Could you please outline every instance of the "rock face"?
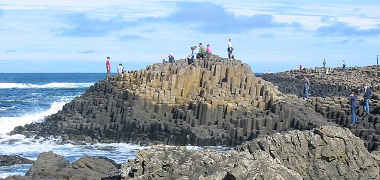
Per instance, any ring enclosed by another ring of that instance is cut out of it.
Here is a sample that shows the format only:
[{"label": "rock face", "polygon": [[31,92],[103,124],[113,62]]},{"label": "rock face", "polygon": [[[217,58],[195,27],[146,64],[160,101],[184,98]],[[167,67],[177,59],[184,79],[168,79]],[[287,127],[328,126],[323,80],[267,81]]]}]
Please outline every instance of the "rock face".
[{"label": "rock face", "polygon": [[17,164],[32,164],[33,162],[33,161],[19,156],[17,155],[0,155],[0,166],[9,166]]},{"label": "rock face", "polygon": [[84,157],[76,161],[71,164],[61,156],[55,154],[51,152],[41,153],[37,160],[34,163],[25,176],[12,176],[5,179],[10,180],[27,180],[36,179],[63,180],[67,179],[74,180],[100,180],[105,178],[109,178],[113,177],[118,176],[119,166],[114,162],[106,158],[100,157]]},{"label": "rock face", "polygon": [[199,179],[222,180],[233,179],[237,180],[250,179],[379,179],[379,166],[373,156],[367,150],[364,146],[362,140],[351,133],[348,129],[330,126],[325,126],[309,131],[293,131],[283,134],[276,134],[245,143],[234,150],[224,152],[188,150],[182,147],[170,147],[156,146],[146,150],[142,150],[137,154],[137,158],[121,165],[121,175],[123,179]]},{"label": "rock face", "polygon": [[[325,117],[329,121],[345,127],[349,127],[355,135],[363,139],[367,148],[372,151],[375,150],[380,152],[380,71],[380,67],[370,66],[369,67],[351,68],[345,71],[339,68],[331,69],[328,70],[329,74],[326,74],[324,69],[319,69],[300,71],[290,71],[273,74],[263,74],[263,79],[270,81],[279,87],[279,90],[285,93],[295,94],[302,97],[303,83],[303,76],[307,76],[311,83],[311,95],[313,96],[310,101],[305,102],[304,104]],[[363,89],[365,84],[370,84],[372,90],[374,95],[370,102],[370,115],[364,113],[362,107],[358,108],[357,112],[359,121],[359,124],[355,126],[351,126],[351,111],[348,96],[353,89]]]},{"label": "rock face", "polygon": [[149,66],[144,70],[136,71],[96,83],[83,95],[75,99],[64,107],[62,111],[48,118],[45,122],[16,128],[13,133],[34,134],[41,136],[57,135],[66,140],[94,142],[110,142],[157,143],[180,145],[192,144],[197,145],[235,145],[254,138],[291,129],[312,129],[328,122],[324,117],[310,108],[306,108],[295,99],[283,96],[272,84],[254,76],[248,65],[238,61],[233,61],[214,56],[205,59],[196,61],[194,65],[189,65],[184,61],[177,61],[171,64],[156,64]]}]

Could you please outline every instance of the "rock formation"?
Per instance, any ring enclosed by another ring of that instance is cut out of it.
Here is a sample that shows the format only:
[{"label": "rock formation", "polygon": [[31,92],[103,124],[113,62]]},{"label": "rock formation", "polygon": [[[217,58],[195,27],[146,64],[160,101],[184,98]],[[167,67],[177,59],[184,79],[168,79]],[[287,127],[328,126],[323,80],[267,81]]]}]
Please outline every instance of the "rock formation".
[{"label": "rock formation", "polygon": [[64,140],[95,142],[128,142],[149,144],[156,143],[179,145],[191,144],[196,145],[227,145],[232,146],[257,137],[293,129],[311,129],[327,123],[327,119],[312,109],[302,105],[297,98],[284,96],[271,84],[255,76],[248,65],[239,61],[224,59],[217,56],[211,56],[205,59],[196,61],[194,65],[188,65],[183,59],[172,63],[167,63],[150,65],[144,70],[130,72],[122,76],[115,76],[107,80],[102,81],[89,88],[87,92],[63,107],[63,110],[47,118],[45,122],[16,128],[12,133],[35,134],[42,136],[62,136]]},{"label": "rock formation", "polygon": [[209,149],[197,150],[191,150],[184,146],[175,146],[157,145],[139,151],[135,159],[124,163],[120,166],[108,159],[96,157],[85,157],[71,164],[62,157],[52,153],[42,153],[25,176],[14,176],[6,178],[6,180],[22,180],[41,179],[58,180],[69,179],[73,180],[77,179],[130,180],[159,180],[174,179],[183,180],[187,179],[208,180],[227,180],[266,179],[281,180],[342,179],[380,179],[380,153],[369,153],[361,139],[352,134],[350,129],[333,126],[323,126],[311,130],[301,131],[297,130],[284,133],[279,133],[249,141],[231,150],[225,151],[217,151]]},{"label": "rock formation", "polygon": [[[311,100],[303,103],[304,105],[313,109],[325,117],[329,121],[345,127],[349,127],[353,133],[364,140],[366,146],[370,150],[380,151],[380,71],[380,67],[372,66],[360,67],[350,68],[344,71],[340,68],[331,68],[327,70],[329,74],[326,74],[326,70],[322,68],[310,69],[302,71],[288,71],[279,73],[262,75],[262,78],[273,83],[278,86],[278,89],[284,93],[295,94],[302,97],[303,83],[303,78],[304,76],[308,77],[311,83]],[[358,108],[357,114],[359,115],[359,124],[355,126],[351,126],[351,113],[348,96],[352,90],[364,89],[363,88],[366,83],[370,85],[374,95],[370,102],[370,115],[365,114],[362,107]]]},{"label": "rock formation", "polygon": [[119,172],[119,166],[113,161],[103,157],[84,157],[76,161],[71,164],[61,156],[58,155],[51,152],[47,152],[45,153],[41,153],[37,160],[33,164],[33,165],[26,174],[25,176],[12,176],[5,179],[8,180],[36,180],[34,179],[43,180],[67,180],[65,179],[75,180],[79,179],[98,180],[118,176]]},{"label": "rock formation", "polygon": [[17,155],[0,155],[0,166],[9,166],[17,164],[32,164],[33,162],[33,161],[22,157]]},{"label": "rock formation", "polygon": [[292,131],[288,133],[274,135],[256,139],[238,147],[234,150],[224,152],[188,150],[183,147],[175,147],[155,146],[150,149],[142,150],[137,154],[137,158],[121,165],[121,175],[123,179],[137,179],[141,180],[150,179],[191,179],[214,180],[222,180],[233,179],[237,180],[250,179],[379,179],[379,166],[373,156],[365,148],[361,139],[353,135],[348,129],[330,126],[325,126],[309,131]]}]

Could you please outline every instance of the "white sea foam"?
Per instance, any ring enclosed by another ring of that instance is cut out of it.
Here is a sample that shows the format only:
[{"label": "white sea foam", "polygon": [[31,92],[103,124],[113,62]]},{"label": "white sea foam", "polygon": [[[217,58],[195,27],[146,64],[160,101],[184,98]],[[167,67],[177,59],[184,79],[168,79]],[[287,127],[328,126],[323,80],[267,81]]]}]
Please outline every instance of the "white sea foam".
[{"label": "white sea foam", "polygon": [[5,111],[9,110],[14,109],[17,107],[15,106],[12,106],[8,107],[0,107],[0,111]]},{"label": "white sea foam", "polygon": [[60,102],[55,102],[51,105],[49,109],[45,111],[37,113],[28,114],[17,117],[0,117],[0,125],[1,123],[0,130],[0,138],[2,134],[8,133],[18,126],[21,126],[35,122],[41,122],[44,118],[48,116],[56,113],[60,110],[61,110],[63,106],[68,102],[65,101],[58,101]]},{"label": "white sea foam", "polygon": [[0,89],[7,89],[18,88],[22,89],[41,88],[84,88],[89,87],[95,83],[63,83],[53,82],[55,83],[41,84],[22,83],[0,83]]}]

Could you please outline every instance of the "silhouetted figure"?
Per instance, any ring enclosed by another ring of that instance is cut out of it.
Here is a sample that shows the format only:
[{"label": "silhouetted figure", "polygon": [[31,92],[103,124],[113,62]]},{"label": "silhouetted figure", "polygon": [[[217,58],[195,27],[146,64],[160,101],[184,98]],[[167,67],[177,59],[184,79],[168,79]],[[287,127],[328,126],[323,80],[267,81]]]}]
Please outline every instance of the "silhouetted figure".
[{"label": "silhouetted figure", "polygon": [[326,68],[326,62],[327,64],[325,57],[323,63],[323,68]]}]

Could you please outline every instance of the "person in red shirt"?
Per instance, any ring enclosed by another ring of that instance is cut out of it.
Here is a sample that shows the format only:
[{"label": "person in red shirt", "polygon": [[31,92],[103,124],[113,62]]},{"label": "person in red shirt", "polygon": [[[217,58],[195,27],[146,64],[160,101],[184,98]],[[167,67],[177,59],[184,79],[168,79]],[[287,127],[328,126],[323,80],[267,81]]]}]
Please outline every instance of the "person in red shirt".
[{"label": "person in red shirt", "polygon": [[110,74],[111,71],[110,58],[111,57],[107,57],[106,60],[106,64],[107,74]]}]

